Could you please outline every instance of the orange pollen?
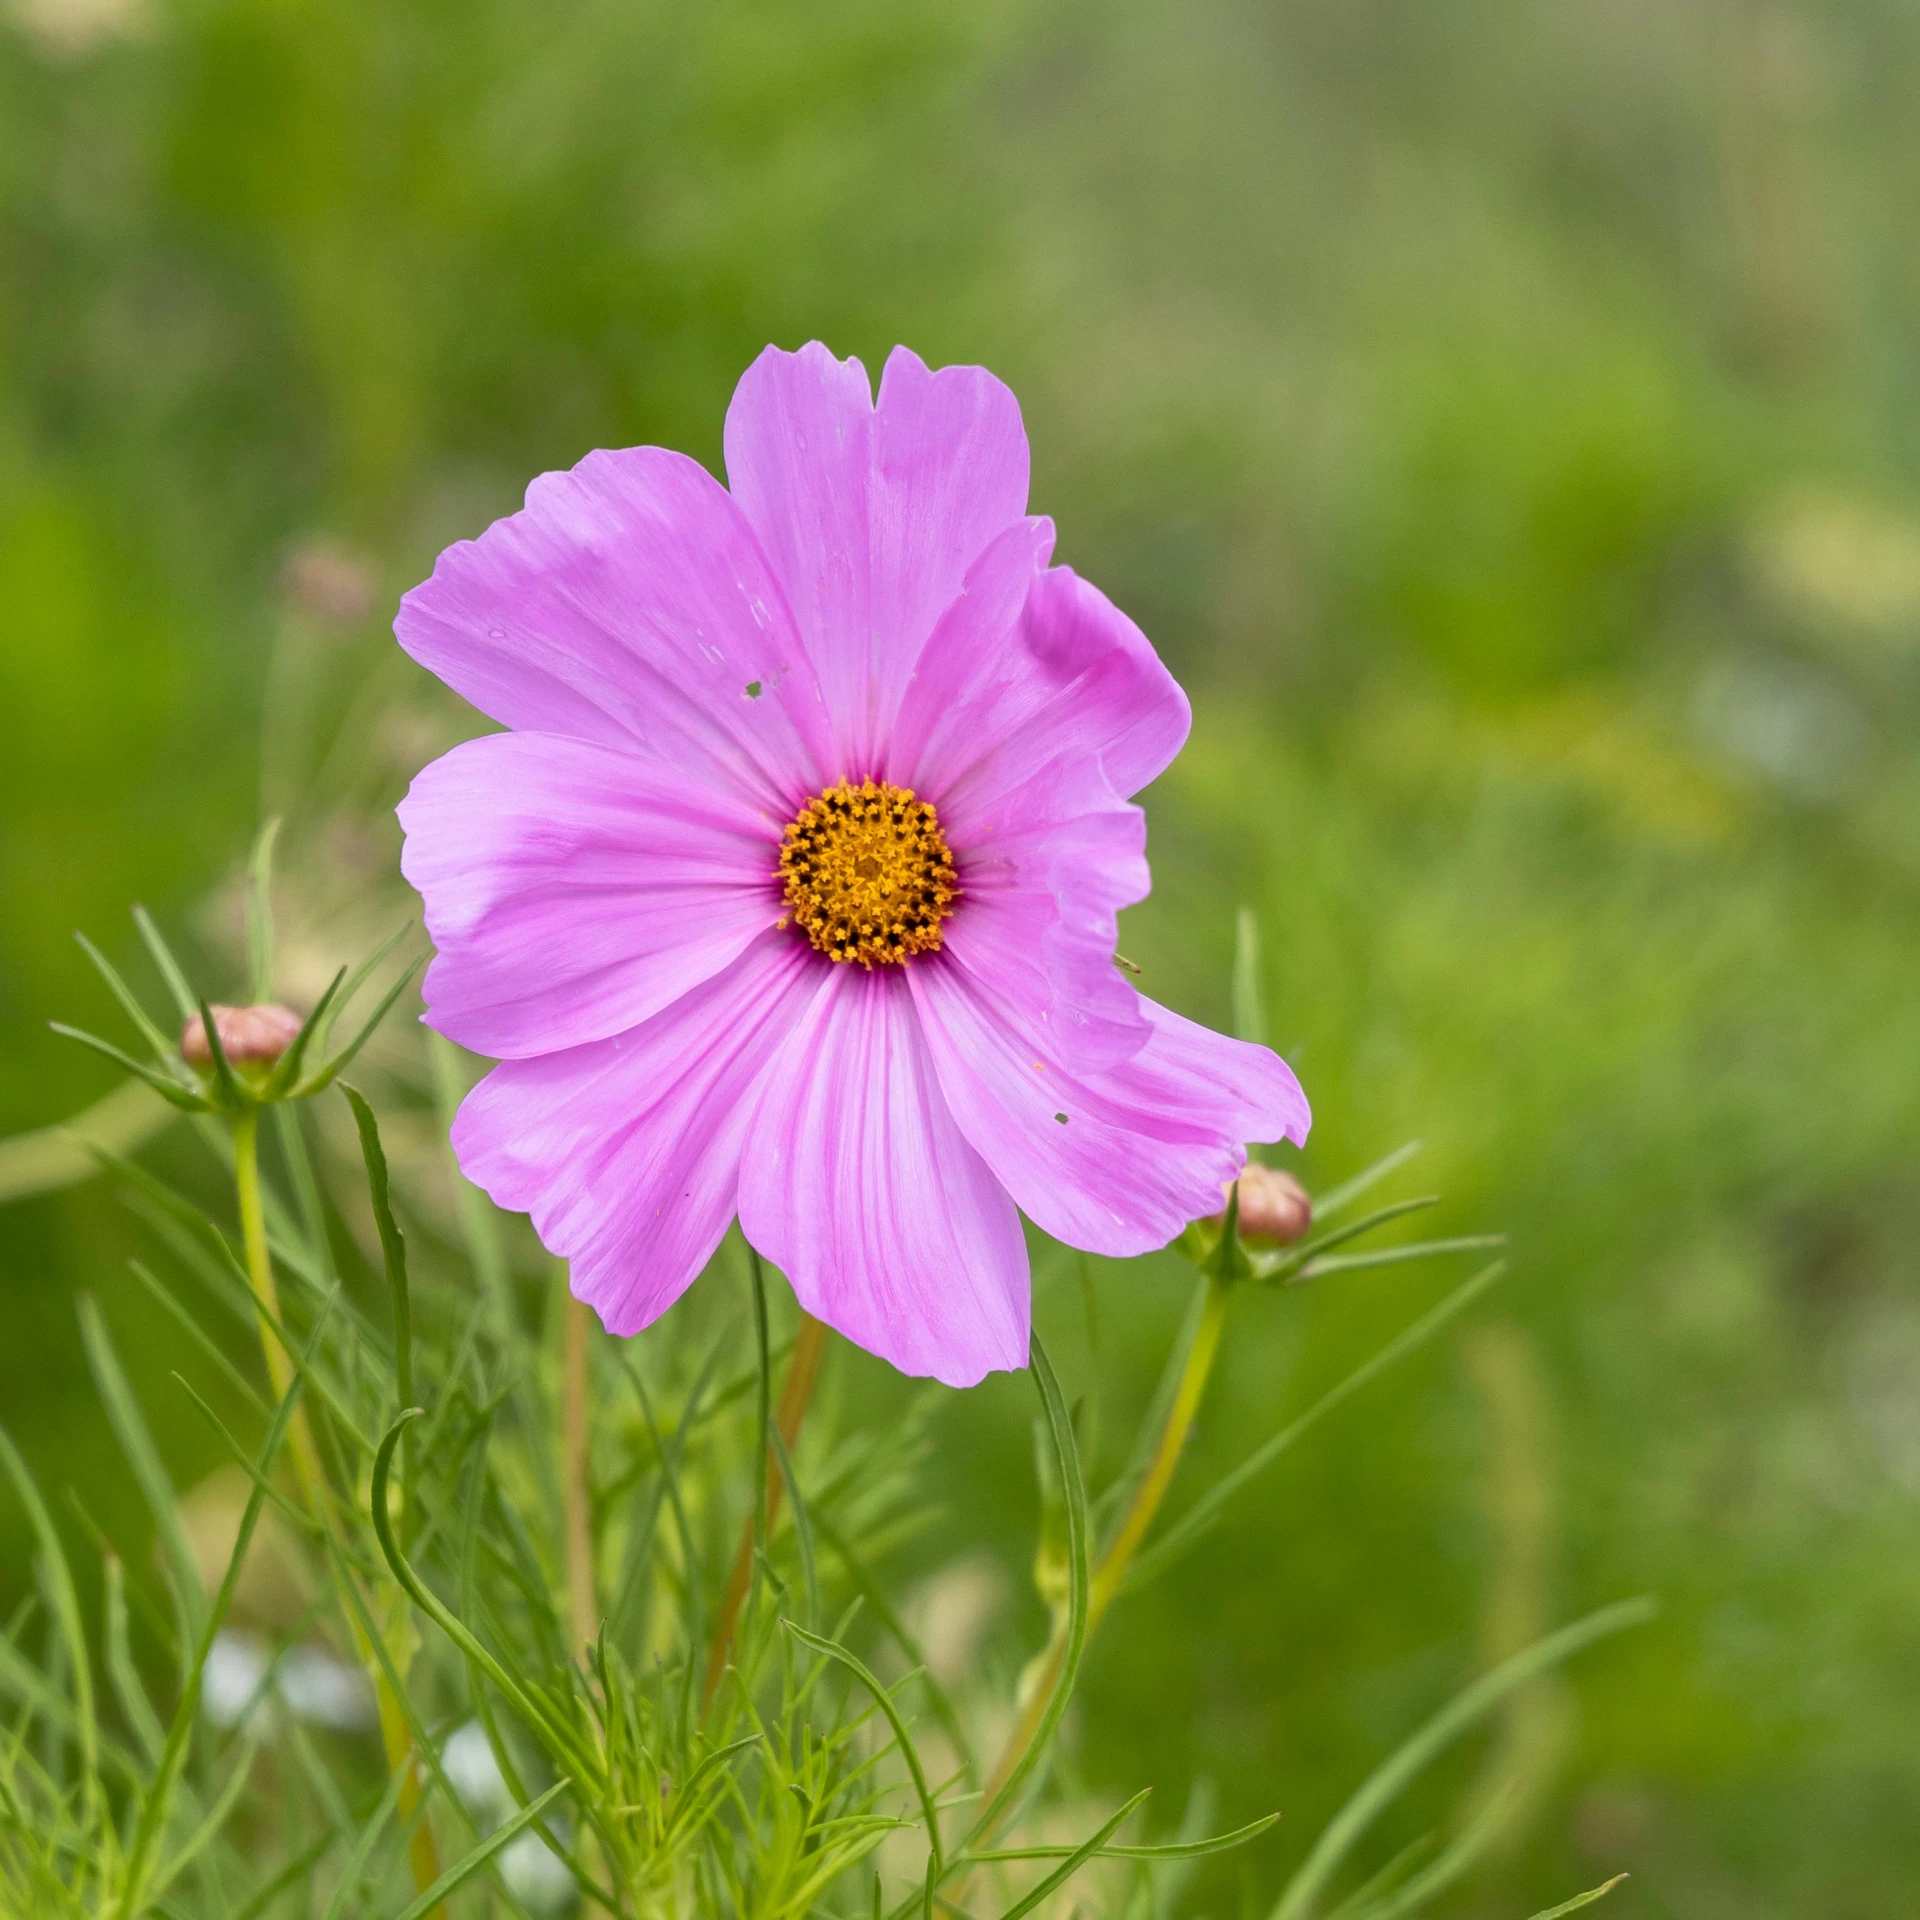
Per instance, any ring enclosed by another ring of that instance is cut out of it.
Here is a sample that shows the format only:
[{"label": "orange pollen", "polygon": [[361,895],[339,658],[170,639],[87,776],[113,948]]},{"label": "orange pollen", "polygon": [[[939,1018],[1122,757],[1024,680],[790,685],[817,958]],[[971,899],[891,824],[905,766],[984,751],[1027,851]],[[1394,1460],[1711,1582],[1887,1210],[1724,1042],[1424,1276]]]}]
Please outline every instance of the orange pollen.
[{"label": "orange pollen", "polygon": [[810,800],[784,831],[778,869],[787,911],[780,924],[798,925],[816,949],[835,962],[855,962],[870,970],[875,964],[902,964],[913,955],[941,949],[941,926],[951,913],[959,890],[953,860],[933,806],[905,788],[867,780],[857,785],[843,781]]}]

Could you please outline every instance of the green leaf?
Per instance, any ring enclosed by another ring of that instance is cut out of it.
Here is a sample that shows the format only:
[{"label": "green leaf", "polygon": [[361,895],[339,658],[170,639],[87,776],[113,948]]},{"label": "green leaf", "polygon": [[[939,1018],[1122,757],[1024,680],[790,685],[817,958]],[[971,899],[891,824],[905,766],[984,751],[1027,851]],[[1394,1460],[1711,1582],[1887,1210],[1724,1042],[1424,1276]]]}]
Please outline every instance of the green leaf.
[{"label": "green leaf", "polygon": [[309,1097],[325,1090],[357,1055],[378,1027],[423,963],[422,958],[415,958],[392,984],[354,1039],[305,1082],[293,1089],[293,1097]]},{"label": "green leaf", "polygon": [[392,1209],[388,1165],[380,1139],[377,1120],[369,1103],[356,1088],[342,1081],[341,1086],[353,1113],[363,1155],[393,1311],[397,1392],[402,1408],[413,1405],[411,1312],[405,1242]]},{"label": "green leaf", "polygon": [[988,1837],[1019,1796],[1045,1756],[1070,1699],[1087,1638],[1092,1571],[1088,1505],[1070,1413],[1038,1333],[1031,1335],[1030,1370],[1042,1401],[1065,1504],[1068,1535],[1069,1592],[1066,1627],[1059,1673],[1032,1740],[975,1822],[964,1843],[965,1849]]},{"label": "green leaf", "polygon": [[[1147,1845],[1116,1845],[1099,1847],[1099,1857],[1151,1862],[1194,1859],[1230,1850],[1246,1844],[1275,1825],[1282,1817],[1277,1811],[1231,1832],[1198,1840]],[[1081,1850],[1060,1845],[996,1849],[968,1854],[965,1864],[983,1864],[1065,1858]]]},{"label": "green leaf", "polygon": [[1263,1046],[1267,1044],[1268,1027],[1261,974],[1261,946],[1258,922],[1253,910],[1244,905],[1239,908],[1236,919],[1236,937],[1232,979],[1233,1031],[1240,1040]]},{"label": "green leaf", "polygon": [[[225,1575],[208,1613],[171,1722],[161,1760],[139,1802],[139,1813],[128,1852],[116,1920],[131,1920],[140,1910],[147,1879],[147,1865],[169,1812],[173,1786],[179,1775],[199,1709],[204,1667],[216,1634],[230,1605],[265,1499],[260,1487],[269,1475],[300,1396],[301,1378],[297,1377],[277,1407],[256,1462],[256,1482],[243,1513]],[[324,1326],[324,1315],[309,1344],[317,1343]]]},{"label": "green leaf", "polygon": [[393,1534],[389,1508],[389,1488],[393,1455],[406,1427],[424,1411],[417,1407],[404,1410],[384,1434],[374,1459],[370,1503],[372,1520],[379,1546],[396,1579],[411,1598],[502,1694],[529,1727],[542,1734],[555,1750],[588,1760],[573,1730],[562,1723],[545,1703],[531,1696],[460,1619],[424,1583],[401,1552]]},{"label": "green leaf", "polygon": [[396,1920],[423,1920],[432,1910],[543,1814],[546,1808],[573,1784],[570,1779],[563,1778],[491,1834],[437,1880],[396,1916]]},{"label": "green leaf", "polygon": [[1408,1244],[1366,1253],[1317,1257],[1305,1263],[1298,1271],[1298,1277],[1304,1280],[1335,1272],[1359,1270],[1402,1263],[1444,1254],[1495,1249],[1506,1246],[1506,1236],[1501,1233],[1455,1237]]},{"label": "green leaf", "polygon": [[945,1857],[937,1806],[916,1747],[892,1694],[854,1654],[831,1639],[810,1632],[788,1618],[780,1623],[795,1638],[819,1654],[841,1663],[865,1685],[888,1721],[910,1773],[918,1797],[931,1851],[930,1871],[935,1885],[945,1876]]},{"label": "green leaf", "polygon": [[1651,1619],[1657,1609],[1649,1599],[1637,1598],[1603,1608],[1547,1636],[1469,1685],[1397,1749],[1355,1792],[1328,1825],[1272,1911],[1271,1920],[1304,1920],[1329,1880],[1375,1819],[1430,1761],[1525,1682],[1603,1638]]},{"label": "green leaf", "polygon": [[1419,1196],[1381,1207],[1344,1226],[1310,1239],[1300,1246],[1288,1248],[1259,1269],[1263,1278],[1273,1275],[1284,1278],[1319,1255],[1406,1214],[1427,1209],[1439,1204],[1438,1196]]},{"label": "green leaf", "polygon": [[144,942],[174,1001],[183,1022],[191,1018],[197,1007],[197,998],[178,963],[144,906],[134,905],[132,916]]},{"label": "green leaf", "polygon": [[1423,1344],[1469,1306],[1505,1272],[1505,1262],[1494,1262],[1455,1290],[1324,1395],[1213,1486],[1155,1542],[1137,1557],[1119,1590],[1129,1593],[1164,1571],[1205,1532],[1236,1493],[1268,1467],[1338,1405]]},{"label": "green leaf", "polygon": [[278,1062],[263,1092],[264,1100],[280,1100],[298,1080],[307,1054],[317,1034],[330,1019],[330,1010],[346,977],[346,970],[343,966],[336,973]]},{"label": "green leaf", "polygon": [[1326,1194],[1313,1200],[1313,1212],[1316,1222],[1328,1219],[1388,1177],[1422,1150],[1423,1143],[1416,1140],[1406,1143]]},{"label": "green leaf", "polygon": [[194,1644],[205,1616],[206,1598],[180,1513],[178,1500],[135,1396],[119,1362],[104,1321],[91,1295],[81,1294],[77,1306],[86,1356],[109,1421],[155,1521],[158,1540],[169,1570],[174,1591],[179,1640],[183,1652]]},{"label": "green leaf", "polygon": [[213,1068],[212,1085],[217,1105],[230,1113],[252,1104],[249,1093],[243,1088],[226,1055],[211,1004],[203,998],[198,1005]]},{"label": "green leaf", "polygon": [[249,862],[247,933],[251,1000],[259,1006],[273,999],[273,928],[271,904],[271,880],[274,849],[281,825],[280,817],[272,816],[263,825],[254,843]]},{"label": "green leaf", "polygon": [[1055,1872],[1047,1876],[1003,1914],[1002,1920],[1019,1920],[1053,1893],[1086,1863],[1100,1852],[1107,1839],[1150,1794],[1151,1789],[1143,1789],[1118,1810],[1090,1839],[1072,1852]]},{"label": "green leaf", "polygon": [[161,1032],[118,972],[85,934],[75,931],[75,940],[162,1065],[171,1068],[178,1065],[180,1058],[176,1043]]},{"label": "green leaf", "polygon": [[109,1059],[140,1080],[180,1110],[192,1112],[206,1112],[211,1105],[203,1094],[175,1078],[132,1057],[116,1046],[85,1031],[60,1022],[48,1022],[49,1030],[62,1037],[73,1040]]},{"label": "green leaf", "polygon": [[1531,1920],[1559,1920],[1598,1901],[1630,1877],[1624,1872],[1615,1876],[1605,1883],[1576,1896],[1552,1908],[1533,1915]]},{"label": "green leaf", "polygon": [[75,1718],[79,1735],[84,1789],[90,1797],[97,1792],[100,1746],[89,1654],[83,1620],[69,1564],[39,1490],[9,1434],[0,1426],[0,1460],[25,1510],[42,1558],[50,1602],[73,1677]]}]

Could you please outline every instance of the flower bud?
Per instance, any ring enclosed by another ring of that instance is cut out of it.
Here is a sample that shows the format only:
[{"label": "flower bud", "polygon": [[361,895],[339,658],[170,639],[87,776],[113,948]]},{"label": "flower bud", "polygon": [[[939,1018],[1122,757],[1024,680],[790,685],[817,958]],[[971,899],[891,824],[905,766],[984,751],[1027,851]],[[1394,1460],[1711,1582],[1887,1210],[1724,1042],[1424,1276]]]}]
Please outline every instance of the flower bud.
[{"label": "flower bud", "polygon": [[[242,1007],[215,1005],[212,1009],[216,1032],[227,1060],[234,1066],[267,1066],[281,1059],[303,1026],[302,1018],[286,1006],[271,1004]],[[184,1060],[197,1067],[211,1067],[213,1058],[201,1015],[196,1013],[184,1025],[180,1049]]]},{"label": "flower bud", "polygon": [[1290,1174],[1250,1161],[1236,1182],[1227,1183],[1223,1191],[1230,1194],[1237,1184],[1239,1197],[1238,1234],[1243,1243],[1257,1247],[1279,1247],[1304,1239],[1312,1224],[1312,1204],[1304,1186]]}]

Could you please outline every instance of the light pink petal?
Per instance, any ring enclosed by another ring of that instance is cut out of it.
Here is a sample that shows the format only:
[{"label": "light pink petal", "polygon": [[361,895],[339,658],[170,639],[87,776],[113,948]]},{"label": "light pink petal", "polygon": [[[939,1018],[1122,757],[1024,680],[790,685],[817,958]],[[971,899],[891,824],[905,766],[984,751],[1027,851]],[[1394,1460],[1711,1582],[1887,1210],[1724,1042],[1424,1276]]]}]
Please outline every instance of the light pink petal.
[{"label": "light pink petal", "polygon": [[955,367],[933,372],[904,348],[889,357],[876,410],[864,366],[811,343],[796,354],[768,348],[742,378],[727,416],[725,456],[730,485],[783,583],[831,711],[841,773],[862,778],[878,765],[907,676],[938,619],[988,541],[1025,513],[1029,455],[1017,404],[1008,389],[981,368]]},{"label": "light pink petal", "polygon": [[528,1212],[545,1247],[570,1261],[573,1292],[593,1304],[611,1333],[636,1333],[675,1301],[710,1258],[735,1211],[742,1143],[759,1079],[820,980],[816,955],[786,934],[770,933],[724,974],[702,984],[634,1031],[558,1053],[501,1064],[464,1101],[452,1129],[455,1152],[466,1175],[504,1208]]},{"label": "light pink petal", "polygon": [[872,396],[868,375],[859,360],[838,361],[817,341],[792,354],[768,346],[743,375],[729,407],[724,430],[724,454],[730,490],[780,580],[831,715],[835,777],[862,777],[873,637],[869,492],[872,466]]},{"label": "light pink petal", "polygon": [[949,832],[966,832],[973,815],[1026,783],[1039,768],[1060,758],[1099,768],[1116,795],[1128,798],[1160,773],[1182,746],[1191,722],[1187,699],[1135,624],[1068,568],[1050,568],[1033,579],[1016,629],[1003,646],[981,649],[964,631],[940,629],[923,653],[900,711],[890,751],[894,778],[936,797]]},{"label": "light pink petal", "polygon": [[1066,1244],[1113,1256],[1131,1256],[1167,1244],[1187,1222],[1218,1210],[1222,1185],[1244,1166],[1246,1141],[1306,1138],[1308,1107],[1291,1070],[1271,1051],[1211,1033],[1141,997],[1151,1037],[1134,1056],[1105,1071],[1078,1076],[1066,1070],[1045,1036],[1035,1034],[991,987],[944,956],[927,956],[912,964],[911,984],[943,1091],[958,1127],[1034,1223]]},{"label": "light pink petal", "polygon": [[1024,1240],[1014,1206],[954,1124],[939,1090],[903,969],[835,966],[768,1077],[741,1161],[740,1220],[748,1241],[783,1269],[804,1309],[904,1372],[966,1387],[991,1371],[1027,1364],[1029,1277]]},{"label": "light pink petal", "polygon": [[1022,793],[1036,824],[1021,826],[1015,816],[959,853],[963,893],[943,933],[946,954],[1004,996],[1033,1031],[1047,1035],[1064,1065],[1082,1072],[1116,1064],[1145,1045],[1149,1032],[1139,997],[1114,962],[1118,911],[1149,892],[1142,810],[1107,795],[1105,805],[1055,820],[1056,799],[1038,780]]},{"label": "light pink petal", "polygon": [[404,649],[486,714],[512,728],[580,737],[618,748],[641,748],[696,781],[746,796],[783,820],[820,784],[831,754],[819,688],[778,583],[737,505],[695,461],[655,447],[592,453],[570,472],[544,474],[530,486],[524,510],[442,553],[431,578],[404,597],[394,629]]},{"label": "light pink petal", "polygon": [[398,812],[407,835],[401,869],[425,899],[427,927],[438,951],[424,983],[430,1025],[477,1052],[507,1059],[571,1047],[632,1029],[732,961],[781,915],[778,826],[739,795],[690,783],[658,760],[573,739],[525,732],[485,736],[458,747],[418,775]]}]

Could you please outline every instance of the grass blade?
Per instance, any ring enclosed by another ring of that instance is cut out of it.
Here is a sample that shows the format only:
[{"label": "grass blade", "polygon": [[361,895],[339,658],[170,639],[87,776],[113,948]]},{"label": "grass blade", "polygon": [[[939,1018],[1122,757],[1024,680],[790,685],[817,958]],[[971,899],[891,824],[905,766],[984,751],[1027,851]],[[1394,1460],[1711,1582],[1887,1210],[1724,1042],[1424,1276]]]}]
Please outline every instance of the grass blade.
[{"label": "grass blade", "polygon": [[1213,1522],[1236,1493],[1267,1468],[1335,1407],[1423,1344],[1469,1306],[1505,1272],[1504,1262],[1495,1262],[1465,1282],[1261,1446],[1238,1467],[1218,1481],[1162,1537],[1137,1557],[1119,1591],[1130,1592],[1167,1569]]},{"label": "grass blade", "polygon": [[1549,1635],[1473,1682],[1424,1724],[1364,1782],[1330,1822],[1272,1910],[1270,1920],[1303,1920],[1339,1866],[1373,1821],[1434,1757],[1528,1680],[1605,1637],[1650,1620],[1657,1609],[1649,1599],[1639,1598],[1607,1606]]},{"label": "grass blade", "polygon": [[1559,1920],[1598,1901],[1630,1877],[1623,1872],[1603,1884],[1533,1916],[1531,1920]]},{"label": "grass blade", "polygon": [[423,1920],[439,1904],[543,1814],[546,1808],[573,1784],[570,1779],[563,1778],[491,1834],[458,1862],[449,1868],[397,1916],[395,1920]]},{"label": "grass blade", "polygon": [[89,1365],[110,1424],[155,1521],[159,1543],[172,1578],[181,1650],[193,1647],[205,1617],[206,1598],[179,1509],[178,1500],[136,1398],[116,1355],[104,1319],[91,1295],[81,1295],[77,1304],[83,1342]]}]

